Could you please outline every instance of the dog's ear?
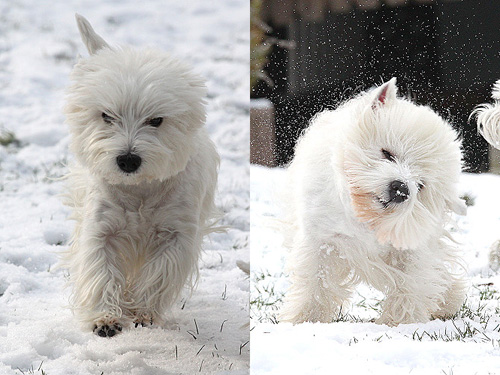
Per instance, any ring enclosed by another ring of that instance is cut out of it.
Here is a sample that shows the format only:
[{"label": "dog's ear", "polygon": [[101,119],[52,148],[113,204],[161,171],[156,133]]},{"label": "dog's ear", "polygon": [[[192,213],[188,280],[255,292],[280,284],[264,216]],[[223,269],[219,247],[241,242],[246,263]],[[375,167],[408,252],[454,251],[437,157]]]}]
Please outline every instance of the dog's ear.
[{"label": "dog's ear", "polygon": [[464,200],[462,199],[457,197],[456,199],[447,201],[447,204],[449,208],[450,209],[457,214],[462,216],[466,216],[467,212],[467,207]]},{"label": "dog's ear", "polygon": [[396,79],[394,76],[392,79],[385,83],[379,88],[376,91],[375,99],[372,103],[372,108],[376,108],[376,107],[384,105],[396,99],[397,92]]},{"label": "dog's ear", "polygon": [[87,48],[88,51],[91,55],[96,53],[99,50],[103,48],[110,48],[108,44],[94,31],[89,21],[79,14],[75,14],[75,19],[76,17],[77,24],[82,40]]}]

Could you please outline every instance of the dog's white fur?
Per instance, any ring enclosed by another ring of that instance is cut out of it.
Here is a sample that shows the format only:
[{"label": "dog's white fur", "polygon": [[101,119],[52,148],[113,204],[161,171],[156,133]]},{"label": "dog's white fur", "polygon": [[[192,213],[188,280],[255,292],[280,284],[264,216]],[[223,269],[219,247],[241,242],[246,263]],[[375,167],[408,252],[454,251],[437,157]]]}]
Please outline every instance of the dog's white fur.
[{"label": "dog's white fur", "polygon": [[[394,78],[382,86],[361,94],[333,111],[325,111],[316,116],[296,147],[295,156],[288,170],[286,203],[288,228],[285,232],[285,245],[292,249],[286,261],[291,282],[281,314],[281,320],[296,323],[307,321],[332,322],[343,311],[356,285],[363,281],[386,294],[378,323],[392,325],[403,323],[424,322],[436,317],[448,317],[456,313],[464,300],[466,288],[460,259],[444,226],[452,211],[465,215],[466,207],[456,191],[462,164],[460,144],[452,127],[427,106],[418,106],[407,100],[398,97]],[[394,180],[403,181],[409,188],[409,198],[401,203],[389,203],[388,186]],[[382,150],[390,151],[394,158],[388,159]]]},{"label": "dog's white fur", "polygon": [[492,97],[495,101],[494,104],[483,104],[477,107],[473,112],[471,116],[477,116],[477,123],[478,131],[490,145],[500,150],[500,80],[495,82],[492,91]]},{"label": "dog's white fur", "polygon": [[[493,104],[488,104],[488,103],[480,105],[472,112],[471,117],[476,117],[477,123],[477,130],[490,145],[495,148],[500,150],[500,80],[497,80],[493,86],[492,93]],[[496,240],[490,247],[489,262],[490,267],[495,271],[498,271],[500,267],[500,240]]]},{"label": "dog's white fur", "polygon": [[[186,284],[193,284],[197,277],[199,258],[203,235],[211,231],[215,213],[214,198],[219,157],[203,126],[205,119],[204,97],[206,92],[204,80],[183,63],[163,52],[151,49],[112,48],[94,31],[86,19],[77,15],[77,24],[90,56],[79,60],[71,75],[72,84],[68,92],[65,113],[71,136],[70,148],[77,159],[70,168],[68,200],[76,226],[66,259],[73,288],[72,305],[79,320],[88,328],[103,332],[101,327],[111,327],[113,334],[131,322],[163,324],[165,314]],[[130,151],[141,157],[142,163],[135,173],[126,173],[117,166],[117,156]],[[148,124],[149,119],[162,117],[161,126],[155,127]],[[103,120],[103,112],[112,118],[111,124]]]}]

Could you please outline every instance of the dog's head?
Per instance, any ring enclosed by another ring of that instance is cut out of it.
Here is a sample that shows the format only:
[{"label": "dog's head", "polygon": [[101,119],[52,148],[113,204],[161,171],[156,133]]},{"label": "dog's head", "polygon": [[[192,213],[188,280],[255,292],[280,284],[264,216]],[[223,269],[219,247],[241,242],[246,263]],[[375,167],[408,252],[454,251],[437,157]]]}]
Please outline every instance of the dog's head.
[{"label": "dog's head", "polygon": [[459,199],[456,188],[461,170],[461,159],[460,142],[450,125],[428,107],[415,105],[408,100],[397,98],[396,79],[392,80],[358,98],[357,119],[354,125],[346,129],[346,142],[344,146],[344,169],[351,198],[352,207],[358,219],[366,223],[374,231],[379,242],[383,244],[388,243],[399,249],[415,248],[430,237],[442,235],[444,220],[448,212],[453,211],[460,214],[465,214],[465,206],[463,201]]},{"label": "dog's head", "polygon": [[65,112],[72,136],[71,147],[78,160],[94,174],[113,184],[137,184],[143,181],[164,180],[182,171],[195,150],[197,132],[205,120],[204,98],[206,91],[204,80],[192,73],[187,66],[165,53],[151,49],[136,50],[131,48],[112,48],[94,31],[86,19],[77,15],[77,23],[83,40],[90,54],[88,58],[79,60],[71,74],[72,84],[69,88]]},{"label": "dog's head", "polygon": [[496,102],[493,104],[484,104],[477,107],[470,116],[477,116],[477,127],[478,131],[490,145],[500,150],[500,79],[494,85],[492,92],[492,97]]}]

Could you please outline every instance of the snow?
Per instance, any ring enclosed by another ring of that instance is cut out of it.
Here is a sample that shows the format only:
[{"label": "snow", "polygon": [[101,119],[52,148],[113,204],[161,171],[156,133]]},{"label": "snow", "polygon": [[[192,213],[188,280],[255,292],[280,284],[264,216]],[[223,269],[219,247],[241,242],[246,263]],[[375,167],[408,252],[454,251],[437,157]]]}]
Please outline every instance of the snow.
[{"label": "snow", "polygon": [[[12,133],[16,140],[0,148],[0,374],[45,373],[49,375],[66,374],[139,374],[248,373],[249,358],[248,305],[249,279],[236,265],[236,260],[249,261],[249,147],[249,77],[249,2],[243,0],[197,1],[151,0],[147,2],[102,0],[41,2],[33,0],[0,1],[0,142]],[[215,234],[205,242],[198,287],[191,297],[187,292],[172,310],[177,321],[166,328],[132,328],[111,339],[104,339],[80,330],[67,306],[69,290],[65,289],[66,271],[57,268],[58,253],[66,249],[73,226],[59,197],[64,188],[63,176],[70,156],[68,150],[68,133],[61,110],[69,74],[78,54],[87,55],[78,33],[74,17],[75,11],[88,18],[97,32],[113,45],[124,44],[162,48],[187,61],[208,80],[208,112],[207,127],[222,157],[217,204],[226,214],[222,224],[231,226],[227,233]]]},{"label": "snow", "polygon": [[491,243],[499,240],[500,214],[500,176],[488,174],[476,175],[463,173],[461,177],[460,191],[473,199],[474,204],[470,206],[466,217],[455,217],[456,223],[450,223],[452,235],[460,244],[470,277],[470,287],[465,308],[456,319],[446,321],[436,320],[423,324],[404,324],[394,328],[370,322],[379,315],[378,304],[383,296],[378,292],[365,285],[359,286],[353,298],[353,307],[337,322],[329,324],[315,323],[305,323],[294,326],[289,323],[276,323],[279,308],[288,286],[284,265],[286,253],[279,230],[280,210],[276,203],[279,199],[278,192],[283,188],[284,170],[279,168],[271,169],[258,166],[251,166],[251,342],[252,346],[251,367],[253,375],[270,374],[437,374],[500,374],[500,276],[491,269],[488,262]]}]

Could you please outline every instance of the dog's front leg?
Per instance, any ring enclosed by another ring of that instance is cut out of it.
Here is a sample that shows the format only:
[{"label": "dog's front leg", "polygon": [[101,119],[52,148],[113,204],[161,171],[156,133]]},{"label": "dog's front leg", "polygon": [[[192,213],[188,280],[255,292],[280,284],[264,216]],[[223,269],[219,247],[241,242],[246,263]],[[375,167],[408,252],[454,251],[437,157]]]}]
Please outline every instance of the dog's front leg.
[{"label": "dog's front leg", "polygon": [[355,281],[349,277],[351,269],[346,260],[340,257],[335,244],[322,244],[305,235],[296,243],[288,260],[288,267],[290,274],[291,286],[287,292],[284,305],[280,315],[280,320],[291,322],[295,324],[307,321],[328,323],[336,320],[350,297]]},{"label": "dog's front leg", "polygon": [[72,272],[71,276],[74,285],[73,300],[74,309],[80,320],[97,334],[103,337],[112,337],[120,331],[125,323],[123,307],[125,302],[124,295],[126,287],[126,278],[124,274],[124,259],[121,253],[130,246],[120,232],[115,223],[111,223],[109,219],[94,220],[90,219],[83,222],[79,237],[75,243]]},{"label": "dog's front leg", "polygon": [[132,311],[136,325],[162,324],[164,314],[176,300],[184,285],[196,274],[198,269],[197,265],[201,248],[201,235],[196,225],[182,225],[182,228],[169,228],[155,231],[154,238],[147,251],[146,261],[141,269],[138,277],[131,287],[132,300],[134,305]]}]

